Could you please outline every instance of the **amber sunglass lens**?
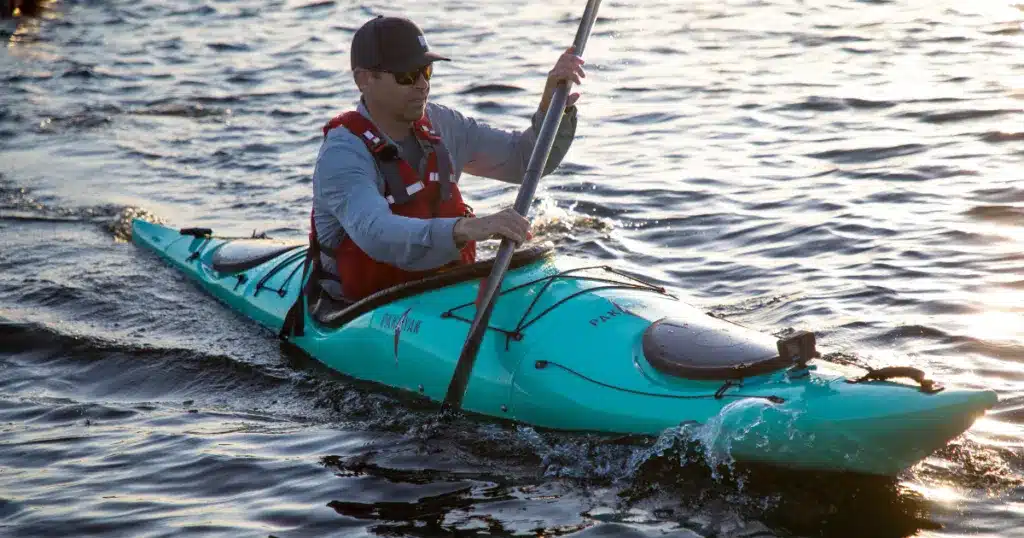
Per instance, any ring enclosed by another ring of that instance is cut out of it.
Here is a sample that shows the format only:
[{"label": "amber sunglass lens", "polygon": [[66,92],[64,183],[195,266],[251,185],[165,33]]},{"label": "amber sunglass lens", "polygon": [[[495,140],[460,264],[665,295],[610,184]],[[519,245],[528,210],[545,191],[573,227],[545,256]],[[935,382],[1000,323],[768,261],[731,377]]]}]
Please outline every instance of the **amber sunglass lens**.
[{"label": "amber sunglass lens", "polygon": [[399,85],[411,85],[415,83],[421,73],[423,75],[425,80],[429,81],[432,74],[432,64],[429,64],[418,70],[407,72],[397,73],[393,73],[396,81]]}]

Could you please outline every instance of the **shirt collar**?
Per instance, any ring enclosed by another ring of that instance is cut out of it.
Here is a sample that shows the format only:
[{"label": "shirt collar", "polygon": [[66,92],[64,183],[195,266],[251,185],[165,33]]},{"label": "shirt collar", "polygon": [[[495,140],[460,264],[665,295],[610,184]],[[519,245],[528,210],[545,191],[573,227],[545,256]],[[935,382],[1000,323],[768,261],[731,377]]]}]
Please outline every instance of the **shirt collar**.
[{"label": "shirt collar", "polygon": [[389,143],[393,145],[397,145],[394,140],[390,138],[387,134],[383,132],[373,119],[365,103],[364,99],[361,96],[356,111],[370,121],[383,138]]}]

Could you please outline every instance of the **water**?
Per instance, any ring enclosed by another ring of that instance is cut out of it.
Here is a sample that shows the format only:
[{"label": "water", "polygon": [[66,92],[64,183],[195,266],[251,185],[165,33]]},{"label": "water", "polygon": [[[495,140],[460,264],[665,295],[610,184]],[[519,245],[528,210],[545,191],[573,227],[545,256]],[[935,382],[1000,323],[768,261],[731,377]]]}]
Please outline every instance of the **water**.
[{"label": "water", "polygon": [[[14,536],[312,536],[959,536],[1024,536],[1024,194],[1019,175],[1023,152],[1022,7],[1001,1],[731,2],[606,2],[589,44],[578,138],[559,172],[543,180],[534,212],[540,235],[570,253],[646,274],[709,311],[775,333],[792,327],[816,330],[823,347],[871,364],[913,364],[948,382],[998,390],[1001,404],[967,434],[894,481],[735,467],[698,449],[706,430],[670,432],[655,440],[558,434],[480,420],[451,425],[438,420],[435,408],[328,373],[217,303],[123,239],[127,217],[140,214],[176,225],[209,226],[226,235],[304,236],[311,196],[310,175],[323,121],[354,102],[346,49],[354,28],[379,11],[405,13],[426,28],[432,45],[456,59],[438,68],[431,98],[503,128],[523,129],[558,51],[571,43],[582,2],[282,2],[133,2],[58,2],[45,5],[38,16],[0,25],[0,271],[0,534]],[[475,208],[485,211],[512,204],[515,187],[469,177],[463,184]]]}]

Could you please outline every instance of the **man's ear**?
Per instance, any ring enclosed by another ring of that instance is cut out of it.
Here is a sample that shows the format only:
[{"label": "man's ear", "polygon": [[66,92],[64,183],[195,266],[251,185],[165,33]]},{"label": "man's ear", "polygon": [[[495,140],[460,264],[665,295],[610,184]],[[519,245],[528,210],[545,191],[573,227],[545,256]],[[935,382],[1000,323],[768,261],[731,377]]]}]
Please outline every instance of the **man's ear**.
[{"label": "man's ear", "polygon": [[369,81],[372,75],[372,72],[359,68],[358,68],[353,71],[353,79],[357,86],[361,92],[365,92]]}]

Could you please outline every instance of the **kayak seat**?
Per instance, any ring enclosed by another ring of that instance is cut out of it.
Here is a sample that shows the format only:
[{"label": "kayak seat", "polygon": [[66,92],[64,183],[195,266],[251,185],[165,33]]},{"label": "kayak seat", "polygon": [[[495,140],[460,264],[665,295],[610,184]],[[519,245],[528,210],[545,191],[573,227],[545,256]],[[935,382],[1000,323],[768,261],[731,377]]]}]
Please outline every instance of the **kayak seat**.
[{"label": "kayak seat", "polygon": [[792,358],[780,358],[776,341],[772,336],[737,324],[698,312],[691,318],[664,318],[655,322],[646,329],[642,336],[643,353],[649,364],[662,373],[680,378],[694,380],[732,380],[766,374],[793,365]]},{"label": "kayak seat", "polygon": [[[328,311],[323,308],[314,308],[311,313],[318,323],[328,328],[338,328],[359,316],[367,312],[394,301],[444,287],[489,276],[493,265],[493,258],[471,264],[463,265],[423,279],[402,284],[382,290],[348,306],[340,310]],[[535,246],[516,251],[513,255],[509,268],[514,269],[540,260],[553,254],[554,249],[544,246]]]},{"label": "kayak seat", "polygon": [[244,271],[270,260],[284,253],[308,245],[306,241],[294,241],[290,242],[273,240],[244,239],[227,242],[217,249],[212,258],[212,268],[216,271],[223,273],[236,273]]}]

